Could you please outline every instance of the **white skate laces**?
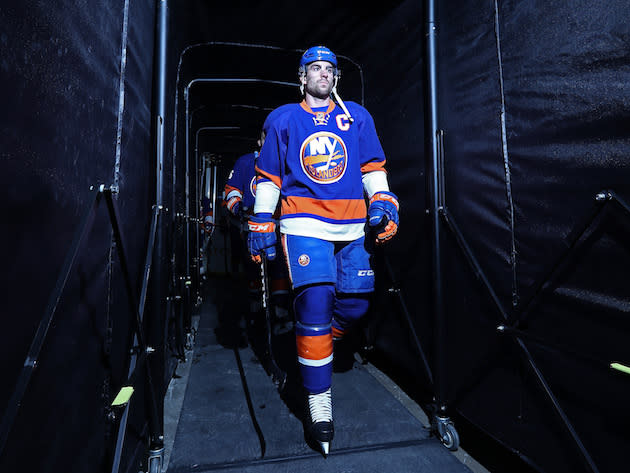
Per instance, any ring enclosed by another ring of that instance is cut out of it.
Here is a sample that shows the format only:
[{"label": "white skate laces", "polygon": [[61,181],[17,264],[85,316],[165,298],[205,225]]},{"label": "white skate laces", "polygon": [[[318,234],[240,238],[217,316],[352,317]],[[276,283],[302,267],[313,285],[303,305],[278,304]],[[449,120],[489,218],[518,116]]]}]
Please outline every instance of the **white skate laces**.
[{"label": "white skate laces", "polygon": [[325,391],[318,394],[308,394],[308,402],[312,423],[325,422],[332,422],[332,409],[331,388],[329,388]]}]

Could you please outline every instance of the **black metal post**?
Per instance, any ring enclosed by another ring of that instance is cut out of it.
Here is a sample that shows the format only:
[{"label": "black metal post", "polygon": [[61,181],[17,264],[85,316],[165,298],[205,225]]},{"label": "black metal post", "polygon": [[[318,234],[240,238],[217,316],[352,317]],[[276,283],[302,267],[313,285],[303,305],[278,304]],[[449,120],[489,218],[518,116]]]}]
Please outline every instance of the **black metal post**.
[{"label": "black metal post", "polygon": [[438,139],[437,63],[437,30],[434,0],[427,0],[425,4],[426,10],[426,60],[427,82],[427,105],[428,111],[427,132],[428,150],[430,154],[428,161],[429,168],[426,173],[430,195],[430,204],[432,255],[433,287],[433,299],[435,323],[435,382],[434,386],[438,411],[443,414],[446,409],[445,400],[446,394],[444,350],[445,352],[445,328],[442,287],[442,277],[441,242],[439,214],[440,189]]},{"label": "black metal post", "polygon": [[440,213],[444,206],[443,155],[443,132],[439,129],[438,118],[437,69],[437,33],[436,4],[435,0],[425,0],[426,65],[427,109],[426,129],[427,145],[427,164],[426,177],[430,206],[428,210],[431,218],[433,305],[435,326],[434,377],[435,413],[432,420],[433,429],[444,445],[451,450],[456,450],[459,445],[459,437],[447,412],[447,364],[446,360],[447,346],[446,322],[445,317],[443,287]]},{"label": "black metal post", "polygon": [[[155,394],[161,400],[165,390],[165,374],[167,363],[167,356],[164,337],[167,316],[165,303],[167,291],[166,265],[165,224],[162,216],[165,211],[164,196],[165,138],[165,119],[167,115],[166,99],[167,95],[168,38],[169,0],[158,0],[156,6],[155,27],[154,88],[155,172],[155,221],[154,248],[150,256],[152,263],[150,318],[145,325],[147,329],[147,343],[155,349],[154,356],[147,357],[148,371],[153,375]],[[163,403],[159,402],[158,407],[158,431],[149,448],[147,464],[148,472],[161,471],[164,456]]]},{"label": "black metal post", "polygon": [[192,124],[192,119],[190,111],[190,88],[185,89],[185,153],[184,157],[185,163],[185,182],[184,186],[185,202],[185,211],[183,219],[184,224],[185,258],[184,293],[182,294],[184,298],[184,328],[188,337],[192,329],[192,302],[191,259],[191,243],[190,228],[191,222],[190,205],[190,131]]}]

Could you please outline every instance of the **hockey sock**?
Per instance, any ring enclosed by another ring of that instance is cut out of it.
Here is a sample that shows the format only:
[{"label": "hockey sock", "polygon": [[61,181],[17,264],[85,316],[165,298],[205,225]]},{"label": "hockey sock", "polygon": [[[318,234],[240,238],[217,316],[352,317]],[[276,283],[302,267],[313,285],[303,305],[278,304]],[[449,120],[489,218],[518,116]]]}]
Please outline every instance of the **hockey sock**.
[{"label": "hockey sock", "polygon": [[341,339],[348,330],[362,317],[367,313],[369,306],[369,296],[366,294],[336,294],[334,300],[334,306],[332,326],[333,335],[335,339]]},{"label": "hockey sock", "polygon": [[331,318],[333,309],[334,289],[333,285],[321,285],[309,286],[300,290],[294,301],[294,308],[297,322],[295,327],[298,361],[304,387],[309,392],[315,394],[322,393],[331,387],[333,350]]}]

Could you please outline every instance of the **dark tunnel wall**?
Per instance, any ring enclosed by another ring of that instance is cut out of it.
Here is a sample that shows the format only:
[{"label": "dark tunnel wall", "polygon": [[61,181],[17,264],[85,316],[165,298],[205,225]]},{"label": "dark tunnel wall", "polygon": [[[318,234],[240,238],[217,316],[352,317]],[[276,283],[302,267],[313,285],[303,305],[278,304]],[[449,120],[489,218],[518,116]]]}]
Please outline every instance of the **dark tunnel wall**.
[{"label": "dark tunnel wall", "polygon": [[[109,406],[127,378],[134,315],[129,309],[123,275],[104,198],[93,213],[91,230],[82,245],[57,305],[52,299],[60,273],[100,185],[114,188],[133,290],[139,290],[146,251],[152,204],[155,200],[155,166],[152,158],[151,119],[153,70],[154,2],[100,2],[97,8],[89,2],[65,1],[50,3],[27,0],[0,8],[1,39],[1,99],[2,185],[3,227],[2,311],[4,322],[1,338],[4,378],[0,390],[0,410],[3,414],[3,435],[7,413],[14,409],[16,399],[10,400],[27,368],[22,368],[40,322],[57,307],[0,458],[0,471],[102,471],[110,469],[120,415]],[[141,374],[129,416],[128,451],[136,450],[147,426]],[[131,452],[122,459],[122,469],[127,467]]]},{"label": "dark tunnel wall", "polygon": [[[627,413],[622,404],[630,391],[629,378],[609,368],[611,362],[630,359],[627,348],[629,300],[625,267],[630,260],[627,242],[629,213],[614,202],[596,202],[596,195],[609,188],[622,201],[630,198],[627,124],[630,100],[628,56],[630,33],[625,17],[630,11],[626,2],[505,2],[440,2],[440,119],[445,132],[446,206],[453,221],[458,225],[510,322],[516,322],[522,339],[498,334],[496,327],[506,322],[459,249],[452,232],[447,231],[447,288],[449,326],[451,399],[458,411],[541,469],[548,472],[615,471],[623,466],[623,445],[628,443]],[[561,410],[555,409],[531,366],[535,365]],[[604,207],[594,220],[586,219]]]}]

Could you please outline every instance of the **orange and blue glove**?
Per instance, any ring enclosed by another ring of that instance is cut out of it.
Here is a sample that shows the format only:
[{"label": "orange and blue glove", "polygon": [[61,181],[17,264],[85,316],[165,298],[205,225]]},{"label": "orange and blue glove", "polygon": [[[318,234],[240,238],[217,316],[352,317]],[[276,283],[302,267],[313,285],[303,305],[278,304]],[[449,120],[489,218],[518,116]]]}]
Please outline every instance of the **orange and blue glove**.
[{"label": "orange and blue glove", "polygon": [[397,197],[392,192],[377,192],[370,198],[368,209],[368,226],[376,235],[376,244],[381,244],[390,239],[396,234],[399,222],[399,205]]},{"label": "orange and blue glove", "polygon": [[248,235],[248,247],[252,260],[257,263],[261,263],[261,253],[265,252],[267,259],[271,260],[275,259],[276,253],[276,245],[277,239],[275,229],[275,223],[270,214],[260,213],[250,217],[248,223],[249,234]]}]

